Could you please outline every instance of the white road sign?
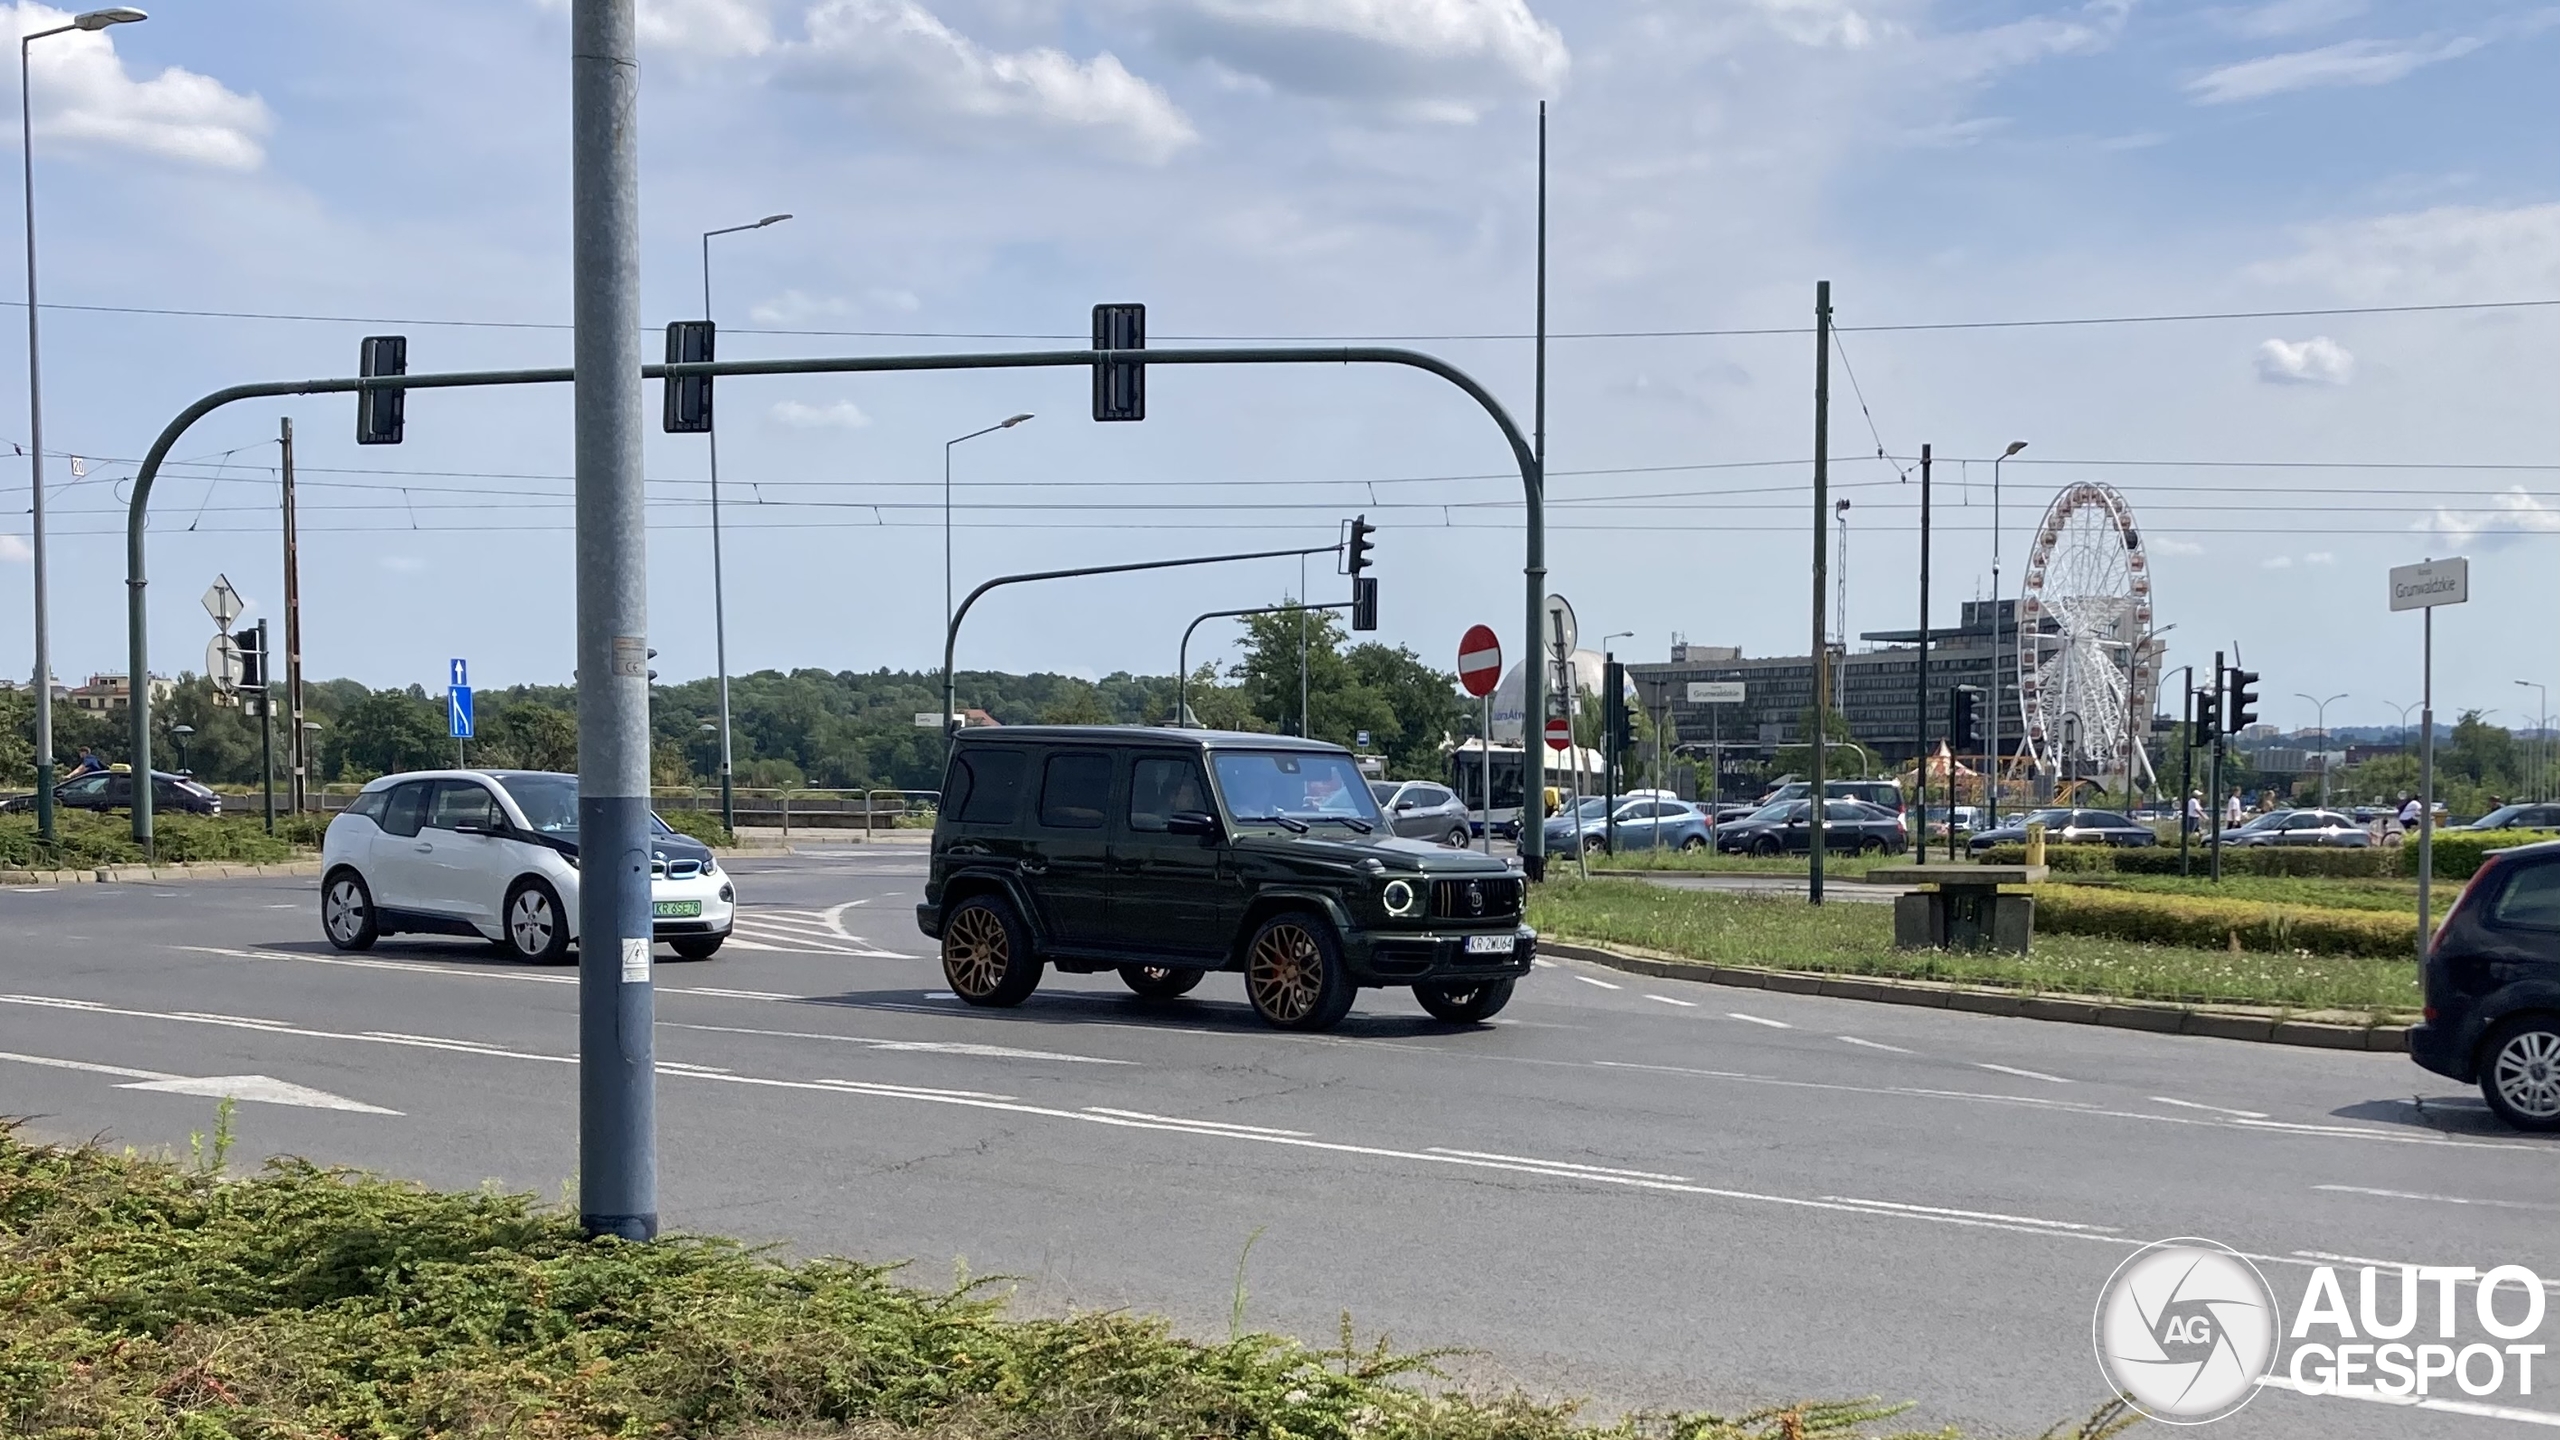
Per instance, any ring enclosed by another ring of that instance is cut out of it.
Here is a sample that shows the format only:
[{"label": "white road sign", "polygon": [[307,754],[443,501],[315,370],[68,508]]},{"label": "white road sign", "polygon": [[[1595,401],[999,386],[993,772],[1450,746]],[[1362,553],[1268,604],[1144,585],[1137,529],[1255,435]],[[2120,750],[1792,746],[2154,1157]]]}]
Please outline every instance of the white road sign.
[{"label": "white road sign", "polygon": [[937,729],[944,728],[947,718],[937,712],[913,712],[912,723],[915,728]]},{"label": "white road sign", "polygon": [[2457,558],[2392,568],[2390,572],[2390,607],[2394,612],[2468,602],[2468,558]]},{"label": "white road sign", "polygon": [[1746,682],[1688,682],[1686,689],[1687,702],[1694,704],[1736,704],[1745,702]]},{"label": "white road sign", "polygon": [[227,633],[218,633],[208,644],[205,654],[205,672],[217,688],[225,692],[234,691],[245,677],[245,663],[241,648],[236,640]]},{"label": "white road sign", "polygon": [[1559,663],[1570,659],[1579,637],[1573,609],[1561,595],[1551,594],[1546,599],[1544,608],[1546,617],[1544,635],[1551,657]]},{"label": "white road sign", "polygon": [[218,574],[217,579],[202,597],[202,604],[219,629],[227,631],[233,623],[246,609],[246,603],[226,577]]}]

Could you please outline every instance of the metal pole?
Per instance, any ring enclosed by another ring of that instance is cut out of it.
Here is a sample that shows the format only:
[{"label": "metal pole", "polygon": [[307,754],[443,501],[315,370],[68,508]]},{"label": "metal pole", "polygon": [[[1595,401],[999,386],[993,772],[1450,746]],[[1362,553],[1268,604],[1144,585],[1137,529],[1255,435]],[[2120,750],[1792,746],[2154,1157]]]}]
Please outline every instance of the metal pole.
[{"label": "metal pole", "polygon": [[2431,902],[2434,772],[2434,748],[2432,698],[2432,605],[2423,610],[2423,665],[2421,715],[2422,732],[2420,769],[2421,775],[2418,886],[2417,955],[2422,963],[2431,944],[2432,923]]},{"label": "metal pole", "polygon": [[1994,459],[1994,503],[1992,585],[1991,599],[1993,626],[1986,738],[1986,826],[1996,828],[1998,824],[1997,791],[2001,708],[2004,689],[2002,667],[2003,619],[2000,600],[2001,578],[2001,470],[2006,455]]},{"label": "metal pole", "polygon": [[1527,878],[1542,881],[1545,868],[1543,799],[1545,758],[1538,730],[1544,719],[1546,673],[1537,658],[1545,653],[1544,628],[1545,563],[1543,553],[1543,483],[1545,450],[1548,172],[1547,104],[1540,102],[1538,120],[1533,442],[1529,468],[1536,473],[1526,486],[1525,639],[1528,662],[1523,667],[1522,752],[1523,806],[1518,848]]},{"label": "metal pole", "polygon": [[2211,796],[2207,812],[2209,876],[2217,884],[2221,878],[2222,785],[2223,727],[2228,718],[2224,688],[2225,669],[2223,652],[2216,651],[2214,677],[2216,729],[2212,738],[2209,768]]},{"label": "metal pole", "polygon": [[273,653],[269,648],[268,623],[262,617],[257,626],[261,670],[258,700],[261,721],[262,781],[263,814],[265,831],[272,835],[275,823],[275,782],[273,747]]},{"label": "metal pole", "polygon": [[[2187,808],[2194,793],[2192,769],[2196,712],[2196,695],[2191,663],[2184,668],[2185,709],[2180,738],[2182,757],[2180,795],[2178,806],[2180,838],[2180,873],[2183,878],[2190,874],[2189,834],[2191,829]],[[2201,816],[2196,823],[2203,823]]]},{"label": "metal pole", "polygon": [[[1920,460],[1920,500],[1919,611],[1915,724],[1916,736],[1915,787],[1919,800],[1917,830],[1920,863],[1926,864],[1927,841],[1926,818],[1928,790],[1926,771],[1929,756],[1927,748],[1929,613],[1932,460],[1931,445],[1923,443]],[[1952,767],[1951,763],[1950,842],[1952,846]]]},{"label": "metal pole", "polygon": [[1810,736],[1809,836],[1809,903],[1823,904],[1826,854],[1827,724],[1830,701],[1830,672],[1826,615],[1827,524],[1829,515],[1827,460],[1828,361],[1831,325],[1830,281],[1817,281],[1816,322],[1817,347],[1814,406],[1812,596],[1813,721]]},{"label": "metal pole", "polygon": [[[39,836],[49,844],[56,838],[54,795],[54,748],[52,730],[53,677],[50,671],[47,549],[38,327],[37,259],[33,189],[29,47],[36,34],[21,41],[22,142],[27,281],[28,373],[34,687],[36,691],[34,730],[35,802]],[[149,791],[147,768],[137,770],[144,778],[137,790]],[[63,26],[40,34],[56,34],[73,27]]]},{"label": "metal pole", "polygon": [[[288,725],[289,807],[294,814],[304,811],[309,760],[308,733],[303,726],[302,657],[298,570],[298,524],[293,426],[290,416],[280,418],[284,612],[284,674]],[[271,672],[266,677],[271,688],[274,682],[270,657]]]},{"label": "metal pole", "polygon": [[1491,754],[1492,695],[1489,690],[1483,698],[1483,727],[1480,738],[1483,826],[1482,834],[1485,853],[1490,856],[1493,850],[1493,837],[1491,829],[1493,766]]},{"label": "metal pole", "polygon": [[[720,750],[719,761],[723,828],[734,836],[736,830],[730,689],[725,642],[725,585],[716,417],[705,431],[708,463],[710,531],[714,576],[715,650]],[[701,268],[704,300],[703,314],[706,324],[714,324],[709,244],[714,232],[706,232],[701,239]]]},{"label": "metal pole", "polygon": [[1212,618],[1230,618],[1308,609],[1327,610],[1346,610],[1352,608],[1352,602],[1346,601],[1305,606],[1283,604],[1206,612],[1196,617],[1185,629],[1178,650],[1177,704],[1174,722],[1177,728],[1187,725],[1187,644],[1199,625]]},{"label": "metal pole", "polygon": [[1587,852],[1580,829],[1581,817],[1579,803],[1583,796],[1583,754],[1578,735],[1578,684],[1569,658],[1558,663],[1557,686],[1566,722],[1567,755],[1572,772],[1572,823],[1570,827],[1579,876],[1585,879],[1589,876]]},{"label": "metal pole", "polygon": [[572,0],[573,253],[576,491],[576,545],[581,884],[579,888],[581,1091],[579,1181],[581,1226],[591,1235],[647,1241],[658,1233],[648,832],[650,736],[642,441],[635,0]]},{"label": "metal pole", "polygon": [[1311,719],[1308,708],[1308,643],[1307,616],[1304,602],[1307,591],[1305,557],[1301,555],[1301,572],[1297,610],[1299,622],[1299,735],[1303,738],[1312,738]]}]

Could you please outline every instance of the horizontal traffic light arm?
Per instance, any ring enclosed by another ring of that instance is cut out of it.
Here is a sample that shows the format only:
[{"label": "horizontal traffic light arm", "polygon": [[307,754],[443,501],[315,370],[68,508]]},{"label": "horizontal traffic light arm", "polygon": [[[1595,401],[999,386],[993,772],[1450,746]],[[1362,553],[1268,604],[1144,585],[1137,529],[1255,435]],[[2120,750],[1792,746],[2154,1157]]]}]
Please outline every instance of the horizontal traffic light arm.
[{"label": "horizontal traffic light arm", "polygon": [[[1440,377],[1474,400],[1495,424],[1512,454],[1524,487],[1524,649],[1533,655],[1541,649],[1545,585],[1543,468],[1525,433],[1487,388],[1455,365],[1424,352],[1384,345],[1328,347],[1228,347],[1158,350],[1074,350],[886,356],[772,358],[642,366],[644,380],[679,375],[738,376],[1088,367],[1122,360],[1146,365],[1387,365],[1415,369]],[[384,389],[421,390],[571,383],[574,369],[560,367],[264,382],[231,386],[207,394],[180,411],[153,441],[134,477],[127,524],[128,674],[147,675],[146,516],[158,475],[172,449],[195,423],[219,408],[245,400]],[[148,686],[137,686],[130,706],[131,763],[147,771],[152,748]],[[149,787],[137,787],[132,809],[134,837],[148,849],[153,835]],[[1542,710],[1547,683],[1542,666],[1526,666],[1523,700],[1529,714]],[[1532,794],[1543,784],[1543,747],[1530,746],[1524,754],[1524,787]],[[1543,869],[1543,833],[1529,826],[1520,839],[1534,873]]]}]

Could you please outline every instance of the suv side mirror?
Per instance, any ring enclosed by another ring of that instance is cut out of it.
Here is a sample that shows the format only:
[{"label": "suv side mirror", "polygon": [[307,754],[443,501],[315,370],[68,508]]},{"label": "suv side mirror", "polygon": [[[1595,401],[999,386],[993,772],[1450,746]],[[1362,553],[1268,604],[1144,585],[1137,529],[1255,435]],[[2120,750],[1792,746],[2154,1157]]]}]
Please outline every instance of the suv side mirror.
[{"label": "suv side mirror", "polygon": [[1217,818],[1211,813],[1199,811],[1179,811],[1168,815],[1165,829],[1169,834],[1214,837],[1222,835],[1222,828]]}]

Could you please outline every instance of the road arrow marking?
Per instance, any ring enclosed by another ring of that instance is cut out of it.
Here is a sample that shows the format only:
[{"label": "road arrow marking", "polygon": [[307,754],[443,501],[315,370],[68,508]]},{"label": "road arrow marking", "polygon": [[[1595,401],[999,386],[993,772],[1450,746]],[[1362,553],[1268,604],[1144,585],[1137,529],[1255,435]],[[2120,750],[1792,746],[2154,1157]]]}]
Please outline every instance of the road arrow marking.
[{"label": "road arrow marking", "polygon": [[0,1051],[0,1060],[119,1077],[129,1082],[115,1088],[187,1095],[395,1116],[402,1113],[261,1075],[189,1077],[126,1067]]}]

